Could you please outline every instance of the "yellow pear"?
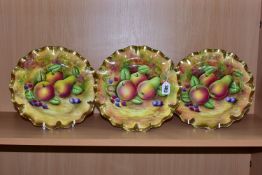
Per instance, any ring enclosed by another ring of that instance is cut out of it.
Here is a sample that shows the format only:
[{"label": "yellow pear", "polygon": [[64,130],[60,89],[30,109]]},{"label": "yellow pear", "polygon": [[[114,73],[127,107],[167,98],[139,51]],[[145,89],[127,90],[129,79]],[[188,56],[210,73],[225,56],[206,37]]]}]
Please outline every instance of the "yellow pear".
[{"label": "yellow pear", "polygon": [[55,91],[57,92],[59,96],[63,98],[67,97],[71,94],[72,88],[74,84],[76,81],[76,77],[72,75],[68,77],[63,80],[59,80],[55,82],[54,87],[55,87]]}]

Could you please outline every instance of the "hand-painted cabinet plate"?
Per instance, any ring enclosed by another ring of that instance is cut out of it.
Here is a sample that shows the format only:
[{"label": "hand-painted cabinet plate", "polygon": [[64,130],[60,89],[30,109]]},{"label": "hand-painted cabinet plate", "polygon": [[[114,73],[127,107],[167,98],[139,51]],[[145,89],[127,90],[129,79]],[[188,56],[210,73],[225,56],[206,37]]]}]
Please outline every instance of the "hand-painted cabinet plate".
[{"label": "hand-painted cabinet plate", "polygon": [[253,78],[251,74],[247,69],[247,65],[234,54],[218,49],[207,49],[199,52],[193,53],[181,61],[180,62],[177,67],[178,76],[178,80],[180,87],[179,95],[180,97],[180,104],[176,111],[182,121],[191,124],[195,127],[199,127],[211,129],[230,126],[235,120],[241,119],[248,110],[252,101],[252,97],[254,92]]},{"label": "hand-painted cabinet plate", "polygon": [[17,65],[13,71],[10,84],[10,88],[12,96],[12,101],[21,116],[32,121],[35,126],[44,125],[48,128],[65,128],[70,126],[71,124],[78,123],[84,120],[85,116],[89,114],[93,111],[95,94],[94,91],[94,85],[95,81],[93,76],[94,72],[90,66],[88,61],[75,52],[62,47],[43,47],[43,48],[31,51],[28,55],[20,59]]},{"label": "hand-painted cabinet plate", "polygon": [[139,131],[144,131],[154,127],[159,127],[166,119],[170,118],[177,103],[177,95],[178,87],[176,74],[174,70],[172,61],[166,57],[159,51],[150,48],[146,46],[131,46],[117,51],[105,60],[97,73],[97,88],[96,101],[98,104],[101,115],[109,120],[113,125],[121,127],[126,130]]}]

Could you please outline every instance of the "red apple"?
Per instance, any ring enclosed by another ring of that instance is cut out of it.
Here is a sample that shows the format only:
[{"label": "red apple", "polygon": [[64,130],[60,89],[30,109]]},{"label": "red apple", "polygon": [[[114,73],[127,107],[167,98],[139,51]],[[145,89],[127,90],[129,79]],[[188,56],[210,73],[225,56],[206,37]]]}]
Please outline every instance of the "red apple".
[{"label": "red apple", "polygon": [[211,74],[207,76],[204,74],[202,74],[199,78],[199,79],[201,83],[202,84],[206,86],[207,87],[214,82],[219,79],[214,73],[211,73]]},{"label": "red apple", "polygon": [[54,87],[48,82],[47,81],[44,81],[37,83],[34,88],[34,93],[37,98],[42,101],[47,101],[53,98],[55,95]]},{"label": "red apple", "polygon": [[192,87],[189,93],[190,97],[190,99],[191,99],[193,103],[200,105],[202,105],[206,103],[209,99],[209,93],[208,89],[204,86],[200,86],[202,85],[198,86],[194,86],[193,89]]},{"label": "red apple", "polygon": [[131,74],[131,78],[130,79],[132,83],[136,86],[143,81],[147,80],[148,79],[146,75],[144,74],[142,74],[138,72]]},{"label": "red apple", "polygon": [[46,77],[46,81],[50,82],[50,84],[54,84],[56,81],[64,79],[63,78],[63,73],[62,72],[58,72],[52,73],[54,72],[50,72],[48,73],[47,73]]},{"label": "red apple", "polygon": [[122,100],[127,101],[132,99],[137,95],[136,90],[136,88],[134,84],[129,80],[123,80],[125,81],[121,81],[118,85],[116,90],[117,92],[118,97]]}]

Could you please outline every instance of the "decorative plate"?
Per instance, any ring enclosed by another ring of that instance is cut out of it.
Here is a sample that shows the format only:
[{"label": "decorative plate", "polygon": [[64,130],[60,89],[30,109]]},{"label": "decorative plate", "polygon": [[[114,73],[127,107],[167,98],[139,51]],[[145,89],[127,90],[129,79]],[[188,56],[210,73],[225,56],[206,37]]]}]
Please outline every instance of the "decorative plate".
[{"label": "decorative plate", "polygon": [[180,99],[180,104],[176,111],[182,121],[197,127],[212,129],[229,126],[235,121],[241,119],[248,110],[252,101],[252,97],[254,92],[253,77],[246,67],[248,66],[234,54],[218,49],[207,49],[199,52],[193,53],[182,60],[177,67],[179,85],[181,90],[179,91]]},{"label": "decorative plate", "polygon": [[166,120],[172,117],[175,108],[177,103],[177,95],[178,89],[176,72],[173,68],[173,64],[171,60],[166,57],[163,53],[146,46],[131,46],[117,51],[105,60],[97,73],[97,84],[96,101],[102,116],[108,119],[114,126],[118,126],[129,131],[144,131],[154,127],[159,127]]},{"label": "decorative plate", "polygon": [[85,116],[89,114],[93,111],[95,94],[93,89],[95,83],[93,75],[94,73],[87,60],[74,51],[72,51],[62,47],[45,47],[31,51],[28,55],[20,59],[11,76],[10,89],[12,97],[12,101],[21,116],[32,121],[33,124],[38,126],[43,125],[48,128],[66,128],[73,124],[78,123],[84,120]]}]

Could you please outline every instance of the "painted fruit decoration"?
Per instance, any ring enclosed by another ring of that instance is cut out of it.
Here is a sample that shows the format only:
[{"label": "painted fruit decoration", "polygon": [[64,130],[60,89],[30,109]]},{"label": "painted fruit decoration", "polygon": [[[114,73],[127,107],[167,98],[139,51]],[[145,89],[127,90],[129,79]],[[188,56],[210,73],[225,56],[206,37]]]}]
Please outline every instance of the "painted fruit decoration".
[{"label": "painted fruit decoration", "polygon": [[252,75],[248,72],[246,64],[242,61],[239,61],[238,57],[232,53],[217,49],[207,49],[199,52],[193,53],[181,61],[180,62],[177,67],[177,71],[179,75],[180,95],[180,100],[181,102],[176,111],[182,120],[193,125],[195,127],[202,127],[211,129],[229,126],[233,121],[241,119],[248,109],[251,103],[254,90],[253,79]]},{"label": "painted fruit decoration", "polygon": [[[52,86],[49,82],[45,81],[40,81],[42,82],[38,82],[33,89],[34,89],[34,93],[31,93],[33,94],[31,95],[36,97],[32,97],[33,99],[37,99],[41,101],[48,101],[55,97],[55,91],[53,85]],[[28,99],[30,102],[31,100],[31,98],[29,98]],[[25,92],[29,93],[27,92],[31,90],[29,90]],[[26,85],[25,86],[26,88]]]},{"label": "painted fruit decoration", "polygon": [[47,128],[69,127],[73,123],[81,122],[84,118],[87,115],[93,111],[94,106],[93,102],[95,97],[94,90],[94,85],[93,70],[89,65],[88,61],[75,52],[62,47],[43,47],[43,48],[31,51],[27,56],[21,58],[17,66],[12,73],[12,78],[10,84],[10,88],[12,95],[12,100],[15,106],[23,117],[30,119],[34,125],[40,125],[44,124]]},{"label": "painted fruit decoration", "polygon": [[143,131],[153,127],[158,127],[167,119],[171,117],[174,110],[177,104],[177,92],[179,89],[177,83],[177,78],[174,70],[172,61],[166,57],[159,51],[150,48],[146,46],[130,46],[126,48],[118,50],[105,60],[97,73],[97,89],[96,100],[98,103],[101,114],[108,119],[114,125],[122,127],[126,130],[139,131]]},{"label": "painted fruit decoration", "polygon": [[137,91],[135,85],[129,80],[124,80],[120,82],[117,86],[116,92],[118,97],[122,100],[124,101],[128,101],[132,99],[137,95]]}]

